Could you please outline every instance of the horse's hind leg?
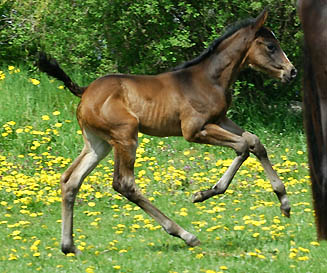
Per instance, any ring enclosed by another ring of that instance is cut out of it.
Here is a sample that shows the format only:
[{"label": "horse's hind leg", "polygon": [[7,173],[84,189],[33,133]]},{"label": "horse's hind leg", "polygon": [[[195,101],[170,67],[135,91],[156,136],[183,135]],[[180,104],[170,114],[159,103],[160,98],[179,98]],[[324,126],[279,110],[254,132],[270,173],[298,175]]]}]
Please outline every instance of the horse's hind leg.
[{"label": "horse's hind leg", "polygon": [[272,165],[269,159],[265,148],[260,142],[259,138],[255,135],[248,132],[244,132],[242,136],[245,138],[249,146],[250,152],[254,154],[258,158],[262,165],[269,179],[273,189],[277,196],[281,204],[280,208],[282,213],[286,216],[290,218],[290,206],[286,192],[285,186],[280,179],[275,171],[273,170]]},{"label": "horse's hind leg", "polygon": [[186,231],[165,215],[145,198],[136,187],[134,176],[134,168],[135,156],[137,145],[137,123],[136,120],[134,125],[130,124],[131,127],[129,129],[125,127],[123,128],[123,132],[116,133],[123,136],[125,136],[116,142],[114,140],[113,144],[115,156],[115,162],[114,175],[113,188],[118,192],[125,196],[126,198],[140,207],[160,224],[168,234],[178,237],[184,240],[188,245],[193,246],[197,245],[201,242],[194,235]]},{"label": "horse's hind leg", "polygon": [[65,254],[70,253],[77,253],[78,251],[75,247],[73,241],[73,208],[75,199],[79,189],[85,177],[94,169],[101,159],[102,159],[107,155],[111,148],[109,144],[105,141],[94,134],[87,130],[84,130],[84,137],[85,145],[80,155],[75,160],[69,168],[65,171],[61,177],[62,205],[62,239],[61,246],[62,250]]}]

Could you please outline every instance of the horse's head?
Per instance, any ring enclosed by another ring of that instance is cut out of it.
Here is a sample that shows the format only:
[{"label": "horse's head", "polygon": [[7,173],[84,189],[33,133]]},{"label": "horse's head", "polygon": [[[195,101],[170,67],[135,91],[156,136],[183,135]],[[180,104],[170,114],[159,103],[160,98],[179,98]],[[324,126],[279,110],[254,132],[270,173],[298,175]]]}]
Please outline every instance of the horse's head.
[{"label": "horse's head", "polygon": [[246,63],[253,68],[264,72],[271,76],[279,79],[283,82],[287,82],[291,80],[296,77],[297,71],[284,52],[281,48],[279,43],[275,35],[267,28],[263,26],[268,14],[265,9],[256,19],[251,30],[255,32],[255,37],[247,53]]}]

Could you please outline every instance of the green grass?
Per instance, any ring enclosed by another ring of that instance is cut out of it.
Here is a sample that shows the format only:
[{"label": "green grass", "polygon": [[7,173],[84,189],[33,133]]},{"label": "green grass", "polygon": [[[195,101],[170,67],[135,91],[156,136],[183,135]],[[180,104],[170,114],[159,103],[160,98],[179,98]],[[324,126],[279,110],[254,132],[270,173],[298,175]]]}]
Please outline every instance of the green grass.
[{"label": "green grass", "polygon": [[[112,154],[105,159],[84,182],[75,205],[75,243],[83,251],[81,256],[64,256],[60,250],[60,201],[59,176],[82,149],[82,137],[77,133],[79,129],[75,117],[75,109],[79,100],[65,90],[59,89],[60,83],[51,81],[43,75],[29,74],[25,71],[9,73],[8,68],[2,68],[5,79],[0,80],[0,243],[0,272],[131,272],[135,273],[154,272],[245,272],[326,272],[323,262],[327,258],[325,242],[317,243],[311,199],[311,193],[308,172],[305,138],[300,128],[281,128],[271,133],[268,126],[254,129],[266,146],[276,170],[286,186],[292,206],[291,219],[281,216],[278,202],[260,165],[253,156],[246,161],[235,177],[228,191],[223,195],[217,196],[202,203],[194,204],[190,201],[192,193],[211,186],[218,180],[234,156],[234,152],[228,149],[188,143],[181,138],[159,138],[140,136],[135,170],[136,182],[143,192],[159,208],[187,230],[197,235],[202,243],[199,247],[189,248],[179,239],[169,236],[150,218],[137,207],[113,191],[111,186],[113,167]],[[40,84],[34,86],[28,78],[40,79]]]}]

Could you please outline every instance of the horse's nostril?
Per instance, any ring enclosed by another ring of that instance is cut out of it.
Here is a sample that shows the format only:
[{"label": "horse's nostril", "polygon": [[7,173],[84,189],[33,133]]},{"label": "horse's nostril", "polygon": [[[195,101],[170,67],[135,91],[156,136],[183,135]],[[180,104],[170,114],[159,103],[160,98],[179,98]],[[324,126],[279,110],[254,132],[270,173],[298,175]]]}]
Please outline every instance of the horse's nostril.
[{"label": "horse's nostril", "polygon": [[292,67],[291,73],[291,77],[294,78],[296,77],[297,73],[297,69],[293,68]]}]

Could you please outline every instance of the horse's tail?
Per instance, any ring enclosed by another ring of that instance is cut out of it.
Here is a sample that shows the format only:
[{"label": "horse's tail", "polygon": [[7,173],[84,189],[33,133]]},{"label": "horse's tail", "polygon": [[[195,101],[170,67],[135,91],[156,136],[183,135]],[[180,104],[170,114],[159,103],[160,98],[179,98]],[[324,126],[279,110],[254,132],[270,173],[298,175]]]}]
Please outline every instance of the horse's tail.
[{"label": "horse's tail", "polygon": [[47,56],[45,53],[41,52],[42,53],[39,53],[37,65],[41,71],[46,73],[51,76],[63,82],[66,88],[67,88],[76,96],[81,97],[84,92],[86,89],[86,87],[82,87],[72,81],[68,75],[62,70],[56,60]]}]

